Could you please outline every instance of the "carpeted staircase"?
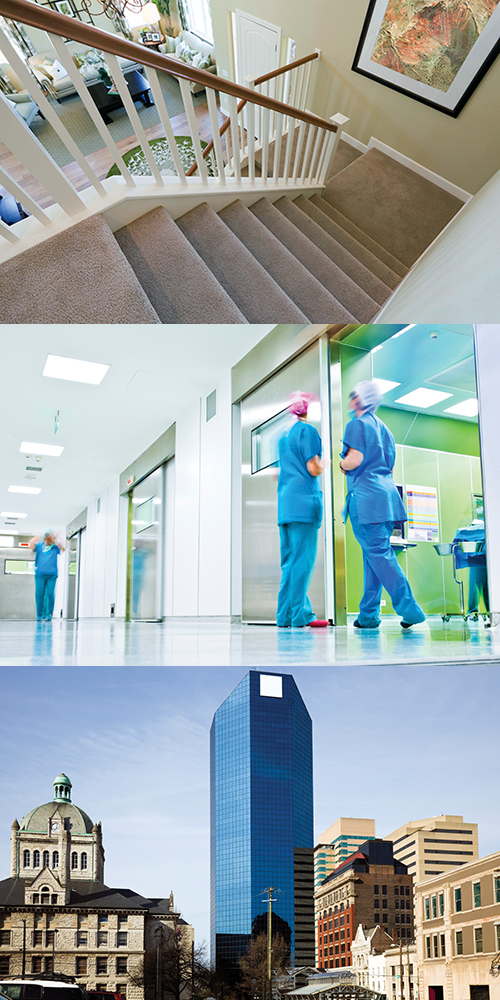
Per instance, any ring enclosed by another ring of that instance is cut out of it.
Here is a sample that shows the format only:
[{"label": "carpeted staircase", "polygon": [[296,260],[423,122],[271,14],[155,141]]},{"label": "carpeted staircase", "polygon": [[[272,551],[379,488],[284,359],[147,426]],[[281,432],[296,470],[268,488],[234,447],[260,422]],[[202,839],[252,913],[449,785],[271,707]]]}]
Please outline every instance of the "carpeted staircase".
[{"label": "carpeted staircase", "polygon": [[[281,198],[273,204],[262,197],[249,208],[237,199],[217,213],[205,202],[174,221],[160,206],[113,234],[103,219],[97,215],[5,262],[0,269],[1,317],[2,323],[310,323],[369,322],[412,265],[463,204],[458,199],[374,148],[361,155],[342,145],[322,197]],[[23,287],[23,296],[13,297],[10,290]]]}]

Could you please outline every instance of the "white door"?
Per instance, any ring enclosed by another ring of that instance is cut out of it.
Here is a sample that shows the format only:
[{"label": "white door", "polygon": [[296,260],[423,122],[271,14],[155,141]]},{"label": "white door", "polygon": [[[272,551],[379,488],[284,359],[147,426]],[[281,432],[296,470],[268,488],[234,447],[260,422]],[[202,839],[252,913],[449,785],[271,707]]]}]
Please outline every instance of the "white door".
[{"label": "white door", "polygon": [[[236,80],[243,86],[246,76],[259,77],[278,68],[280,64],[281,42],[282,29],[279,27],[259,19],[240,10],[236,10],[234,19],[235,31],[234,39]],[[262,92],[274,98],[275,92],[275,82],[271,80]],[[259,135],[259,115],[255,114],[256,131]]]}]

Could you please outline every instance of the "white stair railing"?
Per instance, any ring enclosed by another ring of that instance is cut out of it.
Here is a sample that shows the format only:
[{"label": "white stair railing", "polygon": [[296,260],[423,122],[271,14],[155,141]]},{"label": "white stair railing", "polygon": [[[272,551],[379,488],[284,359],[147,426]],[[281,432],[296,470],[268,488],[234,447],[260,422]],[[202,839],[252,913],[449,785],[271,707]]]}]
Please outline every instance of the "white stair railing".
[{"label": "white stair railing", "polygon": [[[23,167],[32,174],[49,197],[43,197],[44,207],[22,187],[21,173],[0,168],[0,182],[44,228],[49,229],[59,210],[72,218],[86,211],[89,199],[83,188],[91,188],[92,210],[117,187],[132,194],[140,183],[142,196],[146,186],[157,195],[168,188],[168,195],[186,190],[189,185],[210,189],[227,186],[228,156],[235,190],[293,184],[321,186],[340,135],[342,115],[328,122],[305,111],[312,62],[320,56],[319,50],[263,80],[251,81],[247,89],[184,65],[178,72],[174,60],[141,50],[140,46],[88,26],[76,25],[73,19],[21,0],[18,6],[28,23],[38,27],[47,19],[47,37],[73,85],[103,145],[119,168],[119,176],[101,180],[58,115],[53,97],[44,92],[4,32],[0,30],[0,50],[83,175],[80,192],[0,92],[0,129],[3,141]],[[72,28],[77,41],[95,45],[103,54],[130,124],[130,135],[136,137],[152,176],[137,180],[124,163],[122,153],[100,113],[62,38],[71,36]],[[126,78],[116,56],[126,52],[128,58],[142,62],[175,169],[175,176],[166,178],[158,167],[140,115],[131,97]],[[196,164],[196,177],[183,167],[161,85],[162,71],[177,77]],[[189,81],[202,76],[213,137],[210,153],[210,174],[202,147]],[[224,140],[221,134],[216,96],[217,89],[227,93],[230,113]],[[11,228],[0,223],[0,235],[7,244],[19,244],[27,231],[25,221]],[[240,113],[242,101],[246,102],[246,129]],[[8,0],[9,17],[18,0]],[[272,178],[266,176],[273,155]],[[57,211],[46,207],[47,201],[55,203]],[[248,167],[247,176],[242,175],[243,166]],[[281,150],[285,160],[281,168]]]}]

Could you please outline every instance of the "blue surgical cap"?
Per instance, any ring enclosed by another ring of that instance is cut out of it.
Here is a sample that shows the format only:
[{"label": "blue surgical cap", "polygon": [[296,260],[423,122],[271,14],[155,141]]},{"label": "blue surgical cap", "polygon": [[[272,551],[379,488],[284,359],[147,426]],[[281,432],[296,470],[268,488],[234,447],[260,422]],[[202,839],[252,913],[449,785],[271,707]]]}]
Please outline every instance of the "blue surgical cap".
[{"label": "blue surgical cap", "polygon": [[381,394],[376,380],[366,380],[358,383],[354,388],[352,396],[353,395],[359,398],[360,404],[363,409],[368,409],[375,410],[380,404],[381,398]]}]

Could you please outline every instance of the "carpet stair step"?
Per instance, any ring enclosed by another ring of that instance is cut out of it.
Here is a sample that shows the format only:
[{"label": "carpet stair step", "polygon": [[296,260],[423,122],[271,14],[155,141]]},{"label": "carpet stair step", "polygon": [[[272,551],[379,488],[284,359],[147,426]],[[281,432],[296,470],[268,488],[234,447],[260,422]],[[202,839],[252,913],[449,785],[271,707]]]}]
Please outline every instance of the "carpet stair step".
[{"label": "carpet stair step", "polygon": [[312,198],[307,198],[301,195],[294,200],[295,204],[356,258],[363,265],[383,282],[388,288],[393,289],[401,282],[401,276],[386,265],[361,243],[352,236],[332,219],[324,209],[325,201],[315,194]]},{"label": "carpet stair step", "polygon": [[307,317],[286,294],[243,244],[225,224],[207,203],[203,203],[177,220],[178,226],[248,321],[253,323],[266,322],[307,322]]},{"label": "carpet stair step", "polygon": [[339,173],[362,155],[362,152],[358,150],[349,143],[341,138],[338,145],[334,159],[328,173],[328,179]]},{"label": "carpet stair step", "polygon": [[[160,324],[160,319],[116,241],[109,227],[101,215],[95,215],[50,238],[3,263],[0,272],[0,295],[3,323],[61,323]],[[24,290],[19,296],[12,293],[16,287]]]},{"label": "carpet stair step", "polygon": [[254,256],[259,263],[306,316],[310,323],[351,322],[354,317],[334,297],[266,227],[241,201],[236,200],[217,214],[222,220]]},{"label": "carpet stair step", "polygon": [[315,194],[310,200],[324,212],[333,221],[350,236],[372,253],[378,259],[401,278],[408,273],[409,268],[368,235],[364,230],[353,223],[330,203],[323,194],[321,198]]},{"label": "carpet stair step", "polygon": [[250,210],[273,234],[336,299],[360,322],[369,322],[379,310],[378,304],[369,296],[336,264],[306,236],[276,207],[263,198],[251,206]]},{"label": "carpet stair step", "polygon": [[282,196],[274,205],[310,240],[379,305],[384,303],[392,290],[381,281],[336,240],[331,236],[294,202]]},{"label": "carpet stair step", "polygon": [[245,317],[163,207],[158,207],[115,233],[115,237],[158,315],[162,323],[245,323]]},{"label": "carpet stair step", "polygon": [[464,203],[443,189],[376,148],[371,148],[338,174],[326,182],[324,197],[329,203],[409,268],[443,229]]}]

